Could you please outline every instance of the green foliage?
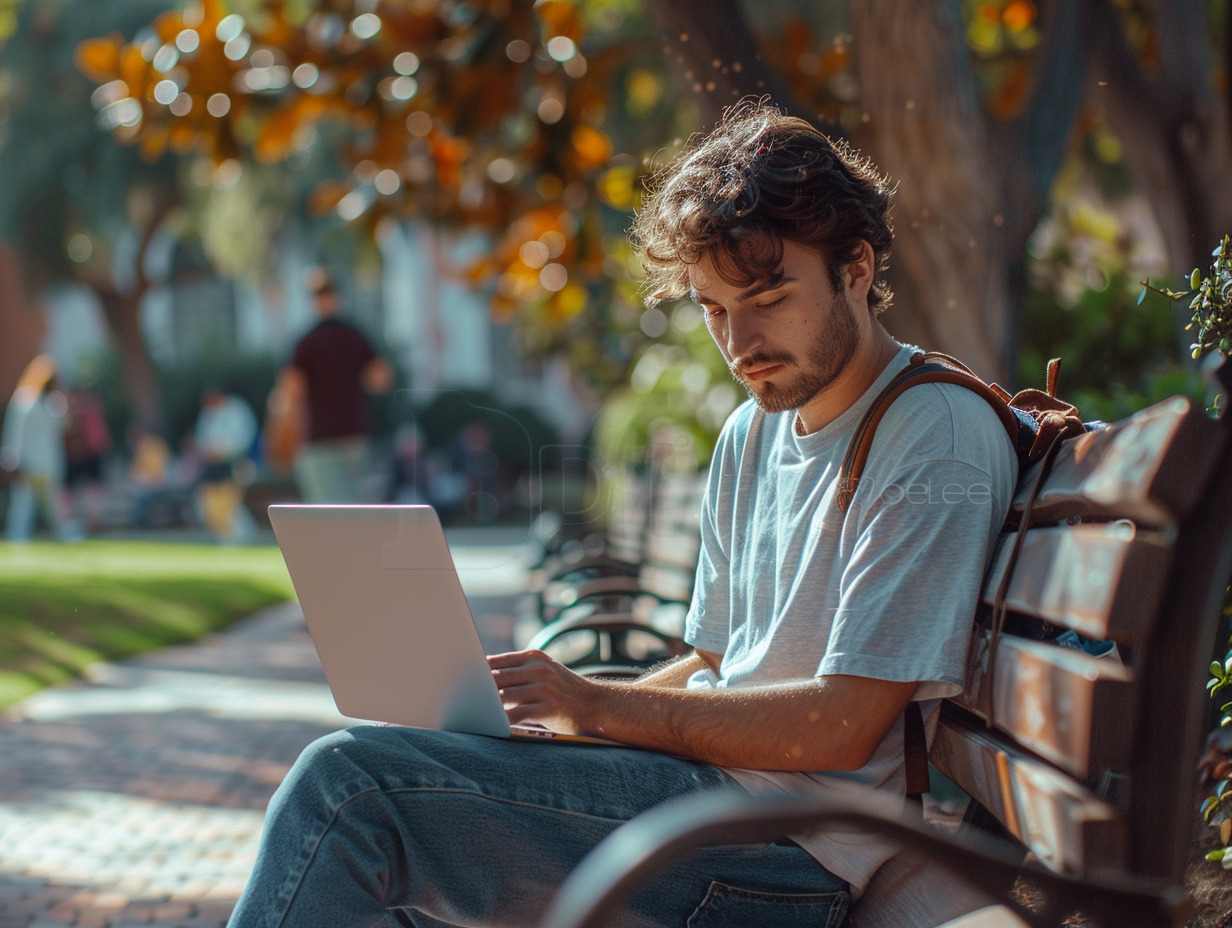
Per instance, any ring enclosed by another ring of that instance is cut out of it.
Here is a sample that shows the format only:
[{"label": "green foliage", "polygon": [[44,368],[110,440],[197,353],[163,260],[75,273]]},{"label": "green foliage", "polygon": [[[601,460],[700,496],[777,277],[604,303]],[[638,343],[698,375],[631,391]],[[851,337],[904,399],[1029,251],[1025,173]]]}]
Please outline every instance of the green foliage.
[{"label": "green foliage", "polygon": [[1031,239],[1030,288],[1024,300],[1016,375],[1018,387],[1042,386],[1049,358],[1061,358],[1060,395],[1077,406],[1084,418],[1116,420],[1179,392],[1201,400],[1205,390],[1193,367],[1182,363],[1180,321],[1163,306],[1138,300],[1138,279],[1161,259],[1141,244],[1133,212],[1120,206],[1118,193],[1107,182],[1116,172],[1088,153],[1085,144],[1079,157],[1071,158],[1054,183],[1049,216]]},{"label": "green foliage", "polygon": [[1085,286],[1073,305],[1067,305],[1053,292],[1034,290],[1026,296],[1025,319],[1017,369],[1019,385],[1041,386],[1049,357],[1062,358],[1060,395],[1077,405],[1085,418],[1118,419],[1176,393],[1201,396],[1202,386],[1196,374],[1180,369],[1174,320],[1166,313],[1135,306],[1129,271],[1116,268],[1100,286]]},{"label": "green foliage", "polygon": [[468,425],[481,425],[485,429],[489,449],[503,465],[524,471],[535,465],[543,448],[559,440],[554,430],[532,408],[507,404],[487,390],[451,390],[440,391],[428,402],[419,407],[410,396],[404,397],[406,407],[398,418],[419,427],[426,448],[452,451],[460,435]]},{"label": "green foliage", "polygon": [[[1205,821],[1210,825],[1219,829],[1222,842],[1226,845],[1232,844],[1232,777],[1222,776],[1215,780],[1213,789],[1201,804],[1200,811]],[[1227,692],[1232,686],[1232,639],[1229,639],[1224,661],[1214,660],[1209,667],[1210,677],[1206,685],[1212,701],[1219,706],[1219,727],[1232,727],[1232,701],[1227,701],[1232,694]],[[1220,863],[1227,869],[1232,869],[1232,846],[1227,846],[1213,851],[1206,855],[1207,860]],[[1232,600],[1232,588],[1225,599],[1225,614],[1229,611]]]},{"label": "green foliage", "polygon": [[666,442],[700,466],[709,460],[718,434],[727,417],[743,398],[710,336],[697,306],[684,302],[674,308],[664,334],[635,355],[628,386],[615,392],[605,405],[596,427],[596,446],[605,461],[615,464],[634,466],[644,463],[652,450]]},{"label": "green foliage", "polygon": [[[1226,357],[1232,346],[1232,238],[1226,234],[1213,251],[1210,273],[1204,276],[1197,267],[1193,270],[1188,281],[1188,289],[1157,288],[1145,281],[1137,302],[1142,303],[1148,291],[1161,294],[1173,302],[1189,299],[1190,320],[1184,329],[1196,332],[1197,341],[1191,345],[1192,358],[1197,361],[1204,353],[1217,351]],[[1220,839],[1225,846],[1208,853],[1206,860],[1219,863],[1226,869],[1232,869],[1232,775],[1226,774],[1215,779],[1214,788],[1201,804],[1200,811],[1206,823],[1219,829]],[[1219,707],[1219,727],[1232,727],[1232,702],[1227,699],[1232,692],[1232,639],[1229,639],[1223,660],[1211,661],[1206,688],[1211,698]],[[1224,617],[1232,612],[1232,586],[1225,593]]]},{"label": "green foliage", "polygon": [[1189,276],[1187,289],[1155,288],[1145,281],[1138,299],[1142,303],[1148,291],[1160,294],[1175,302],[1188,299],[1189,320],[1184,329],[1195,333],[1196,341],[1190,345],[1192,357],[1196,360],[1204,353],[1216,350],[1225,355],[1232,351],[1232,237],[1226,235],[1212,252],[1212,263],[1209,273],[1203,275],[1200,268],[1194,268]]},{"label": "green foliage", "polygon": [[[73,54],[78,42],[94,34],[115,31],[133,35],[155,15],[173,5],[172,0],[66,0],[58,3],[26,2],[15,7],[0,6],[0,30],[11,26],[14,34],[0,46],[0,172],[6,180],[0,187],[0,237],[18,246],[41,280],[71,277],[72,261],[66,251],[66,242],[75,231],[101,232],[125,221],[127,193],[136,185],[167,185],[173,182],[173,165],[155,166],[143,163],[135,149],[116,146],[98,120],[89,99],[94,86],[75,68]],[[6,21],[9,14],[16,15],[15,23]]]}]

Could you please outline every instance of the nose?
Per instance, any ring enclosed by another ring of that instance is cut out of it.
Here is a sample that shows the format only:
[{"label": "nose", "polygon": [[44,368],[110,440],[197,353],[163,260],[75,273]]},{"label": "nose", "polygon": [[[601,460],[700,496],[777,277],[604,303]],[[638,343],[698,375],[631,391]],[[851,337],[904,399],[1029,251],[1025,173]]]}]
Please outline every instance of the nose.
[{"label": "nose", "polygon": [[762,335],[753,314],[729,310],[726,316],[726,346],[730,362],[737,365],[754,352],[762,343]]}]

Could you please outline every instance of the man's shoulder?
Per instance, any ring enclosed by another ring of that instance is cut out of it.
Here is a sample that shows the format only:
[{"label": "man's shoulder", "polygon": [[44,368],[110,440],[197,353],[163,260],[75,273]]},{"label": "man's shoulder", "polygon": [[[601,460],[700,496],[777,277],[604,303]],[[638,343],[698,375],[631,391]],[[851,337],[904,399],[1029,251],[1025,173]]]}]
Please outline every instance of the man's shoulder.
[{"label": "man's shoulder", "polygon": [[732,437],[747,434],[757,420],[764,418],[764,414],[756,405],[752,399],[747,399],[739,405],[729,414],[720,431],[720,437]]},{"label": "man's shoulder", "polygon": [[360,330],[350,321],[337,317],[329,317],[318,321],[301,337],[300,342],[312,339],[332,338],[341,335],[347,336],[352,334],[362,337]]},{"label": "man's shoulder", "polygon": [[954,383],[924,383],[909,388],[887,409],[878,429],[877,438],[902,450],[910,448],[928,449],[929,453],[967,461],[983,470],[995,463],[1004,464],[1016,459],[1014,450],[1004,426],[989,402],[972,390]]},{"label": "man's shoulder", "polygon": [[347,321],[335,318],[321,320],[303,335],[296,343],[293,354],[299,357],[315,352],[326,351],[335,354],[339,349],[365,351],[369,349],[369,343],[366,337],[358,327]]}]

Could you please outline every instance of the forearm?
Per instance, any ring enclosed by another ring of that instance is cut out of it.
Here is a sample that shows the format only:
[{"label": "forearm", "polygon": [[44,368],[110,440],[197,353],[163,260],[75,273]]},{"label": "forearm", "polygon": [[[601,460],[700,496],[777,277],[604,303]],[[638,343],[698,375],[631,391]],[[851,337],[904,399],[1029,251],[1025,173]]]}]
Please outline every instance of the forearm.
[{"label": "forearm", "polygon": [[916,684],[837,675],[756,687],[686,690],[677,681],[688,670],[708,666],[719,657],[705,652],[689,656],[646,681],[630,684],[581,677],[537,650],[489,656],[488,661],[511,723],[536,722],[563,732],[599,735],[641,747],[731,767],[772,770],[853,770],[865,765],[914,694]]},{"label": "forearm", "polygon": [[868,759],[851,720],[817,707],[818,697],[825,698],[824,681],[812,680],[755,688],[689,691],[673,687],[650,685],[627,687],[600,683],[579,702],[577,722],[581,731],[658,751],[688,757],[722,766],[772,770],[835,770],[859,768]]}]

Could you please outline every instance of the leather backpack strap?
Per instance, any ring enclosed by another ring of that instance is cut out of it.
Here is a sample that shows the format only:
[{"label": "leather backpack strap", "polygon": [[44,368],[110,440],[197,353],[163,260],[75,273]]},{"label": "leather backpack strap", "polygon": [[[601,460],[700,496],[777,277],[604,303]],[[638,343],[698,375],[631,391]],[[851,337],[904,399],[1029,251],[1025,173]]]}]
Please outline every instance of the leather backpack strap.
[{"label": "leather backpack strap", "polygon": [[913,701],[909,702],[904,712],[904,752],[906,785],[904,794],[911,799],[918,799],[928,792],[930,787],[929,781],[926,734],[922,711],[919,702]]},{"label": "leather backpack strap", "polygon": [[997,414],[1016,449],[1019,441],[1021,420],[1008,404],[1009,395],[999,387],[987,384],[959,362],[944,354],[920,352],[914,355],[906,368],[899,372],[876,397],[855,429],[841,466],[835,499],[841,511],[846,512],[857,489],[878,425],[888,409],[901,393],[913,386],[931,382],[956,384],[971,390],[984,398]]},{"label": "leather backpack strap", "polygon": [[[1016,449],[1020,431],[1020,420],[1008,406],[1009,394],[994,385],[987,384],[956,359],[944,354],[918,352],[876,397],[855,429],[841,465],[836,499],[841,511],[846,512],[858,486],[878,425],[891,404],[908,388],[927,382],[954,383],[972,390],[985,399],[998,415]],[[911,701],[904,711],[904,743],[905,795],[919,804],[930,787],[929,781],[926,731],[919,702]]]}]

